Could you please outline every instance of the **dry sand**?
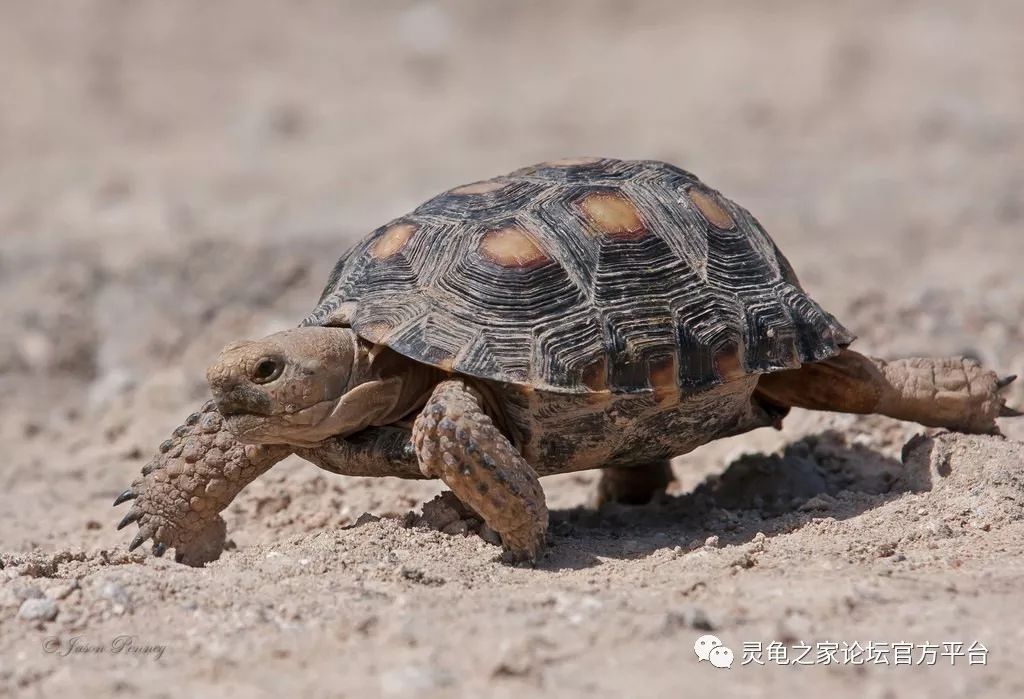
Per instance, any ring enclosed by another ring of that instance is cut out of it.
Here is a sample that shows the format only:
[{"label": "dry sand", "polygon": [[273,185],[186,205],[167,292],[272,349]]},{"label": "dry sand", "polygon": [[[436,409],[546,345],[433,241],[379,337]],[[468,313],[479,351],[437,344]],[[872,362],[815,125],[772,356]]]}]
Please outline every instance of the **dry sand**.
[{"label": "dry sand", "polygon": [[[248,488],[226,513],[235,548],[204,570],[132,553],[110,504],[159,443],[204,396],[203,368],[225,342],[294,325],[312,306],[332,263],[349,242],[443,188],[553,157],[580,154],[662,158],[682,165],[754,211],[786,252],[808,289],[860,336],[859,350],[882,355],[969,353],[1005,373],[1024,373],[1024,5],[1014,0],[863,2],[843,11],[822,2],[575,2],[545,3],[118,2],[26,3],[0,2],[0,390],[0,695],[23,696],[662,696],[1011,697],[1024,695],[1022,590],[1024,586],[1024,420],[1001,421],[1006,438],[958,436],[880,418],[794,412],[782,433],[765,430],[710,446],[676,460],[679,487],[664,502],[645,507],[587,510],[594,473],[548,479],[552,549],[535,569],[508,568],[484,540],[403,526],[401,518],[440,491],[436,484],[340,478],[291,459]],[[988,648],[987,664],[803,666],[740,664],[743,643],[980,642]],[[715,633],[737,654],[730,671],[697,662],[692,644],[703,633]],[[1010,403],[1024,405],[1024,386],[1014,385]]]}]

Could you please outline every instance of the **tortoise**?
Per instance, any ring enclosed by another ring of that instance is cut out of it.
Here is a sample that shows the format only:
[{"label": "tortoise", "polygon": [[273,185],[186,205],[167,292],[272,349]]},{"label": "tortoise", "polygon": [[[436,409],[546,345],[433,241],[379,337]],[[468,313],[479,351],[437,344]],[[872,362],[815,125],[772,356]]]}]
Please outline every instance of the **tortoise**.
[{"label": "tortoise", "polygon": [[686,171],[663,162],[578,157],[543,163],[449,190],[374,231],[342,254],[316,306],[299,327],[226,347],[206,374],[214,398],[187,419],[115,503],[135,502],[118,527],[139,523],[131,550],[152,538],[157,556],[172,546],[179,560],[198,565],[218,557],[226,530],[219,514],[245,485],[292,452],[339,475],[439,478],[500,537],[508,561],[533,561],[544,548],[548,514],[539,476],[601,467],[599,500],[641,504],[665,489],[672,476],[669,460],[712,440],[766,426],[778,426],[792,407],[887,416],[966,432],[997,433],[996,418],[1021,414],[1007,407],[1001,392],[1009,382],[966,358],[875,360],[848,348],[855,336],[806,294],[784,255],[750,213]]}]

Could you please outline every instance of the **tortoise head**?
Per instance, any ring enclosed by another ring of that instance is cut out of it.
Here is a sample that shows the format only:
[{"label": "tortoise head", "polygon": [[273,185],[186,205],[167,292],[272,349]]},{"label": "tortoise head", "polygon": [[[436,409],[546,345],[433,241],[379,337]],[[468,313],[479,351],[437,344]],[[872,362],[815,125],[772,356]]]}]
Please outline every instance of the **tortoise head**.
[{"label": "tortoise head", "polygon": [[343,436],[362,429],[394,403],[393,391],[374,376],[371,348],[349,328],[329,327],[303,327],[276,333],[259,340],[234,343],[224,348],[216,361],[207,371],[207,378],[215,401],[230,431],[241,441],[248,443],[281,443],[309,446],[332,436]]}]

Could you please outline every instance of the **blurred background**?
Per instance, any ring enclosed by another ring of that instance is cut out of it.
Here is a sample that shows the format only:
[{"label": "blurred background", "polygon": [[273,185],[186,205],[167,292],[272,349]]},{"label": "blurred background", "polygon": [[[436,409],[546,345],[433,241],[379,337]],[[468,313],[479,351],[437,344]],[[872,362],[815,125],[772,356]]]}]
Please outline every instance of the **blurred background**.
[{"label": "blurred background", "polygon": [[[859,350],[890,355],[968,353],[1009,373],[1024,373],[1024,4],[1016,0],[868,0],[840,4],[816,0],[431,2],[81,0],[64,3],[1,1],[0,8],[0,437],[7,458],[0,472],[0,548],[12,551],[75,545],[124,547],[108,505],[163,439],[206,394],[203,369],[224,343],[295,325],[313,306],[330,268],[349,243],[442,190],[547,159],[587,155],[663,159],[683,167],[754,212],[785,252],[808,290],[860,337]],[[324,508],[324,475],[287,463],[245,495],[228,517],[239,543],[280,540]],[[327,523],[345,524],[364,510],[409,508],[431,493],[419,484],[351,486]],[[549,491],[556,507],[583,502],[587,483],[568,482]],[[689,456],[694,473],[721,466],[721,450]]]},{"label": "blurred background", "polygon": [[[103,489],[122,482],[205,393],[204,368],[224,343],[292,326],[311,309],[334,261],[351,242],[441,190],[551,158],[582,155],[664,159],[682,166],[753,211],[786,252],[808,290],[861,337],[861,350],[893,354],[963,353],[1024,373],[1024,275],[1024,43],[1024,5],[1014,0],[861,2],[485,2],[166,2],[85,0],[72,3],[0,3],[0,377],[1,436],[14,448],[6,484],[44,490],[39,468],[81,474],[116,455],[123,468],[102,468]],[[12,508],[0,508],[11,543],[41,527]],[[53,443],[67,445],[68,459],[54,457]]]},{"label": "blurred background", "polygon": [[[988,328],[988,315],[1024,315],[1020,287],[1024,210],[1024,5],[1014,0],[826,3],[790,0],[726,2],[319,2],[86,0],[70,3],[0,2],[0,312],[0,407],[52,416],[55,401],[84,409],[99,407],[168,371],[173,375],[162,402],[178,405],[203,393],[202,368],[217,347],[232,338],[293,324],[311,308],[330,266],[351,241],[443,189],[555,157],[583,155],[665,159],[690,170],[754,212],[787,253],[807,288],[876,350],[967,352],[991,361],[1020,361],[1003,329]],[[877,332],[878,315],[898,312],[901,304],[916,310],[912,325]],[[967,292],[971,306],[951,311],[948,296]],[[965,334],[991,339],[988,349],[965,344]]]}]

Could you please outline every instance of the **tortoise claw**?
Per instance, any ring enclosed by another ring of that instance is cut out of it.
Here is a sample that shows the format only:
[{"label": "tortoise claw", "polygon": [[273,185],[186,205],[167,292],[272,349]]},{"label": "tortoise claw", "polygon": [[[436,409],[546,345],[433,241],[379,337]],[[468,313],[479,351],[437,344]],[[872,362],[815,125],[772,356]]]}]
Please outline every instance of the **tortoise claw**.
[{"label": "tortoise claw", "polygon": [[1004,388],[1014,382],[1018,378],[1017,375],[1009,375],[996,381],[997,390]]},{"label": "tortoise claw", "polygon": [[1019,411],[1008,406],[1003,405],[1000,409],[999,413],[999,417],[1020,417],[1024,416],[1024,412]]},{"label": "tortoise claw", "polygon": [[131,500],[137,497],[137,495],[130,487],[118,495],[113,504],[115,507],[129,500]]},{"label": "tortoise claw", "polygon": [[141,510],[132,508],[117,525],[117,530],[120,530],[132,523],[137,521],[142,517],[143,513]]},{"label": "tortoise claw", "polygon": [[151,536],[150,532],[146,530],[140,530],[131,542],[128,547],[129,552],[133,551],[147,541]]},{"label": "tortoise claw", "polygon": [[152,552],[155,557],[162,557],[166,551],[166,545],[161,542],[155,542],[152,548]]}]

